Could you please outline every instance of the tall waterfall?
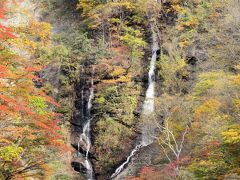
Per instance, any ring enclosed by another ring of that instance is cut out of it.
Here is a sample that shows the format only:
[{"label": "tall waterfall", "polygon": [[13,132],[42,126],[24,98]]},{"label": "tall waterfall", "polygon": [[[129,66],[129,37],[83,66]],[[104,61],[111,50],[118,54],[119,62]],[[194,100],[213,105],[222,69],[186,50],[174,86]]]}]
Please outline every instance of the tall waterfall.
[{"label": "tall waterfall", "polygon": [[[86,154],[85,158],[84,165],[87,170],[87,179],[89,180],[93,180],[93,170],[92,165],[89,159],[89,153],[91,146],[91,133],[90,135],[91,127],[91,119],[92,121],[91,115],[92,101],[94,97],[94,81],[93,83],[94,67],[92,70],[91,85],[91,86],[89,89],[89,96],[87,106],[87,120],[83,127],[83,131],[80,135],[78,146],[78,152],[79,150],[80,142],[83,142],[86,149]],[[83,92],[82,95],[83,96]],[[83,99],[83,97],[81,98]]]},{"label": "tall waterfall", "polygon": [[152,137],[152,132],[154,131],[154,127],[152,127],[147,119],[146,115],[151,115],[154,111],[154,106],[155,86],[155,74],[157,55],[157,51],[159,50],[158,39],[156,32],[154,31],[152,26],[152,41],[153,39],[152,48],[152,56],[150,64],[150,69],[148,73],[148,87],[146,92],[145,99],[143,106],[143,118],[145,115],[145,118],[142,127],[142,137],[141,142],[137,145],[135,147],[127,158],[127,160],[120,166],[119,166],[111,176],[111,179],[115,177],[123,171],[125,167],[130,161],[133,156],[138,152],[141,147],[147,146],[153,142]]},{"label": "tall waterfall", "polygon": [[152,56],[150,65],[150,69],[148,73],[148,87],[146,92],[145,99],[143,106],[143,118],[144,118],[142,126],[142,137],[141,144],[144,146],[146,146],[152,143],[153,141],[153,137],[155,129],[155,126],[153,126],[152,120],[150,116],[149,115],[153,114],[155,106],[154,107],[155,88],[155,73],[157,56],[157,52],[159,49],[158,41],[158,37],[156,33],[152,30],[153,31],[152,38],[153,42],[152,47]]}]

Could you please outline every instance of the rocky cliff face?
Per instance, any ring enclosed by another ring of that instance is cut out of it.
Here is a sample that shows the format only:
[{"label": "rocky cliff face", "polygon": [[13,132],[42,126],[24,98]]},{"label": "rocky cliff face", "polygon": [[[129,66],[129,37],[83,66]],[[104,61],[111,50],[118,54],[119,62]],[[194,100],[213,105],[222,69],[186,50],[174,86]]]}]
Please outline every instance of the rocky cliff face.
[{"label": "rocky cliff face", "polygon": [[90,161],[95,158],[93,153],[91,149],[91,125],[92,127],[91,120],[92,120],[91,113],[91,106],[94,90],[94,70],[92,66],[84,66],[84,64],[81,68],[79,81],[75,83],[75,91],[74,106],[73,115],[71,121],[71,145],[76,151],[73,155],[72,166],[75,170],[82,173],[87,174],[89,168],[86,163],[86,160]]},{"label": "rocky cliff face", "polygon": [[[73,50],[68,57],[66,67],[75,72],[73,79],[74,88],[70,91],[74,96],[71,120],[71,144],[74,149],[72,161],[72,167],[81,174],[87,175],[89,171],[86,162],[86,155],[91,163],[95,178],[104,180],[109,178],[116,168],[124,162],[140,138],[142,121],[140,116],[148,83],[148,73],[151,54],[150,46],[151,42],[148,21],[143,27],[145,31],[144,38],[147,43],[142,60],[131,61],[129,47],[120,43],[118,39],[111,38],[101,30],[97,31],[91,30],[88,35],[82,37],[81,31],[76,32],[74,28],[80,29],[82,26],[73,25],[72,32],[64,36],[66,44],[71,41]],[[221,85],[215,87],[214,83],[218,82],[214,73],[220,71],[225,78],[226,74],[222,72],[239,73],[237,56],[239,52],[239,17],[233,4],[229,5],[230,11],[224,8],[225,16],[221,5],[203,2],[196,2],[182,3],[176,0],[173,4],[169,1],[161,1],[161,16],[157,17],[154,22],[157,28],[158,35],[161,40],[161,50],[157,51],[158,59],[156,63],[156,86],[155,101],[157,109],[154,117],[160,127],[164,126],[164,120],[170,120],[170,127],[176,136],[181,140],[182,130],[191,125],[195,117],[197,109],[207,99],[212,97],[222,99],[222,95],[216,94],[213,88],[218,89]],[[158,143],[153,143],[151,146],[141,149],[129,166],[118,178],[122,179],[127,176],[134,175],[146,164],[155,166],[159,171],[158,178],[164,178],[164,166],[168,161]],[[91,147],[88,151],[88,141],[80,138],[84,131],[84,126],[91,117],[90,132]],[[194,151],[195,145],[187,142],[183,155],[186,156],[188,152]],[[88,107],[91,90],[94,86],[94,96],[90,113]],[[98,43],[98,36],[104,37],[105,42]],[[167,152],[174,161],[174,157],[170,147]],[[70,41],[65,36],[69,36],[75,34]],[[224,92],[225,90],[220,88],[218,91]],[[158,133],[163,130],[159,127]],[[99,45],[105,43],[106,47]],[[231,18],[231,23],[226,19]],[[193,141],[190,136],[188,141]]]},{"label": "rocky cliff face", "polygon": [[[142,85],[144,84],[142,81],[137,83],[134,82],[134,78],[126,72],[127,68],[124,65],[124,59],[116,63],[114,58],[111,60],[115,65],[110,66],[108,61],[107,65],[103,60],[94,65],[83,65],[81,68],[79,81],[75,83],[75,97],[74,103],[75,105],[71,122],[71,144],[76,150],[73,156],[72,165],[74,169],[86,175],[86,167],[84,167],[84,156],[86,156],[86,144],[80,140],[80,135],[83,133],[84,125],[89,117],[89,113],[87,109],[90,94],[91,82],[93,77],[94,91],[93,105],[91,111],[91,141],[92,146],[89,152],[89,158],[93,164],[95,174],[98,179],[104,179],[110,176],[115,167],[122,162],[127,157],[124,155],[129,153],[135,144],[135,138],[138,134],[138,126],[140,122],[138,121],[137,112],[140,107],[141,101],[140,95],[143,90]],[[82,156],[77,156],[78,152],[82,154]],[[120,151],[125,152],[126,153],[117,153]]]}]

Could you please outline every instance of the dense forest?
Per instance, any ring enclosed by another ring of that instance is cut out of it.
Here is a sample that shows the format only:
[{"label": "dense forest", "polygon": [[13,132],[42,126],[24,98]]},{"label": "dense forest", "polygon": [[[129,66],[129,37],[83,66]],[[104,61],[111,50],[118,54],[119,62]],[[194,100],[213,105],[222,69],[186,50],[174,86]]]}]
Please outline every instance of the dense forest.
[{"label": "dense forest", "polygon": [[240,0],[0,0],[0,180],[123,180],[240,180]]}]

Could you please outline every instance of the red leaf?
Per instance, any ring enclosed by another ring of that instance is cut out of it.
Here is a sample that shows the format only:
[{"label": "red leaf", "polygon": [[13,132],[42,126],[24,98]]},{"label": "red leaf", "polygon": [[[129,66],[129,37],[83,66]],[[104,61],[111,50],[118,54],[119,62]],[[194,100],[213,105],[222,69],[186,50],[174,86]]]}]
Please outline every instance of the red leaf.
[{"label": "red leaf", "polygon": [[40,71],[41,70],[41,66],[29,66],[24,69],[29,72],[33,72]]}]

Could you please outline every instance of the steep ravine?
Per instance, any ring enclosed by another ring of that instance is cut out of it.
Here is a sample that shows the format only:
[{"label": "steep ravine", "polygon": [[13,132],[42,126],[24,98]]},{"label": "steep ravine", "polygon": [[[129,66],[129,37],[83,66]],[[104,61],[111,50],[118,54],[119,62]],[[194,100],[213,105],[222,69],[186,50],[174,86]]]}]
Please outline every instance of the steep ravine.
[{"label": "steep ravine", "polygon": [[[91,115],[92,102],[94,97],[94,88],[99,82],[94,83],[95,74],[93,65],[88,65],[86,66],[82,66],[80,74],[80,79],[76,86],[75,109],[71,124],[72,124],[71,140],[72,146],[76,149],[76,153],[73,155],[72,166],[74,169],[82,174],[88,179],[102,179],[101,174],[99,177],[99,171],[97,176],[94,175],[94,166],[99,160],[95,156],[94,152],[96,147],[92,148],[92,141],[94,144],[94,139],[91,138],[92,133],[91,128],[95,123],[96,125],[96,120],[92,121],[94,117],[94,111]],[[140,137],[136,139],[137,141],[132,143],[136,144],[135,148],[131,151],[129,156],[126,159],[115,171],[109,178],[118,179],[118,174],[122,172],[126,167],[131,160],[131,159],[142,147],[146,147],[154,141],[152,137],[155,133],[155,129],[153,121],[151,121],[149,117],[153,114],[154,110],[155,82],[155,76],[156,62],[158,57],[159,47],[159,39],[157,34],[155,31],[153,26],[151,26],[152,38],[151,37],[152,46],[151,44],[152,56],[149,63],[148,81],[148,85],[145,94],[145,99],[143,103],[142,108],[141,116],[142,122],[137,126],[140,126]],[[124,154],[120,156],[124,159]],[[107,179],[106,175],[103,176]],[[97,135],[93,135],[93,137]],[[124,150],[128,151],[127,149]]]},{"label": "steep ravine", "polygon": [[[151,122],[143,120],[149,120],[147,116],[152,114],[154,110],[155,82],[155,76],[156,62],[159,51],[159,38],[155,28],[152,24],[150,27],[146,27],[148,32],[145,38],[151,43],[145,49],[147,57],[146,56],[140,61],[136,67],[132,67],[131,71],[136,71],[135,69],[140,66],[141,68],[137,69],[138,72],[128,73],[128,50],[126,47],[113,43],[111,51],[115,51],[115,47],[121,50],[106,61],[102,60],[96,61],[96,59],[84,59],[77,64],[81,66],[79,76],[74,84],[73,113],[71,120],[71,144],[75,151],[73,152],[71,165],[77,173],[74,177],[86,179],[110,179],[110,175],[114,175],[114,171],[118,173],[125,169],[133,156],[137,156],[138,150],[152,143],[152,136],[154,129]],[[54,27],[54,29],[61,29],[61,25]],[[114,142],[120,143],[120,147],[114,145]]]}]

